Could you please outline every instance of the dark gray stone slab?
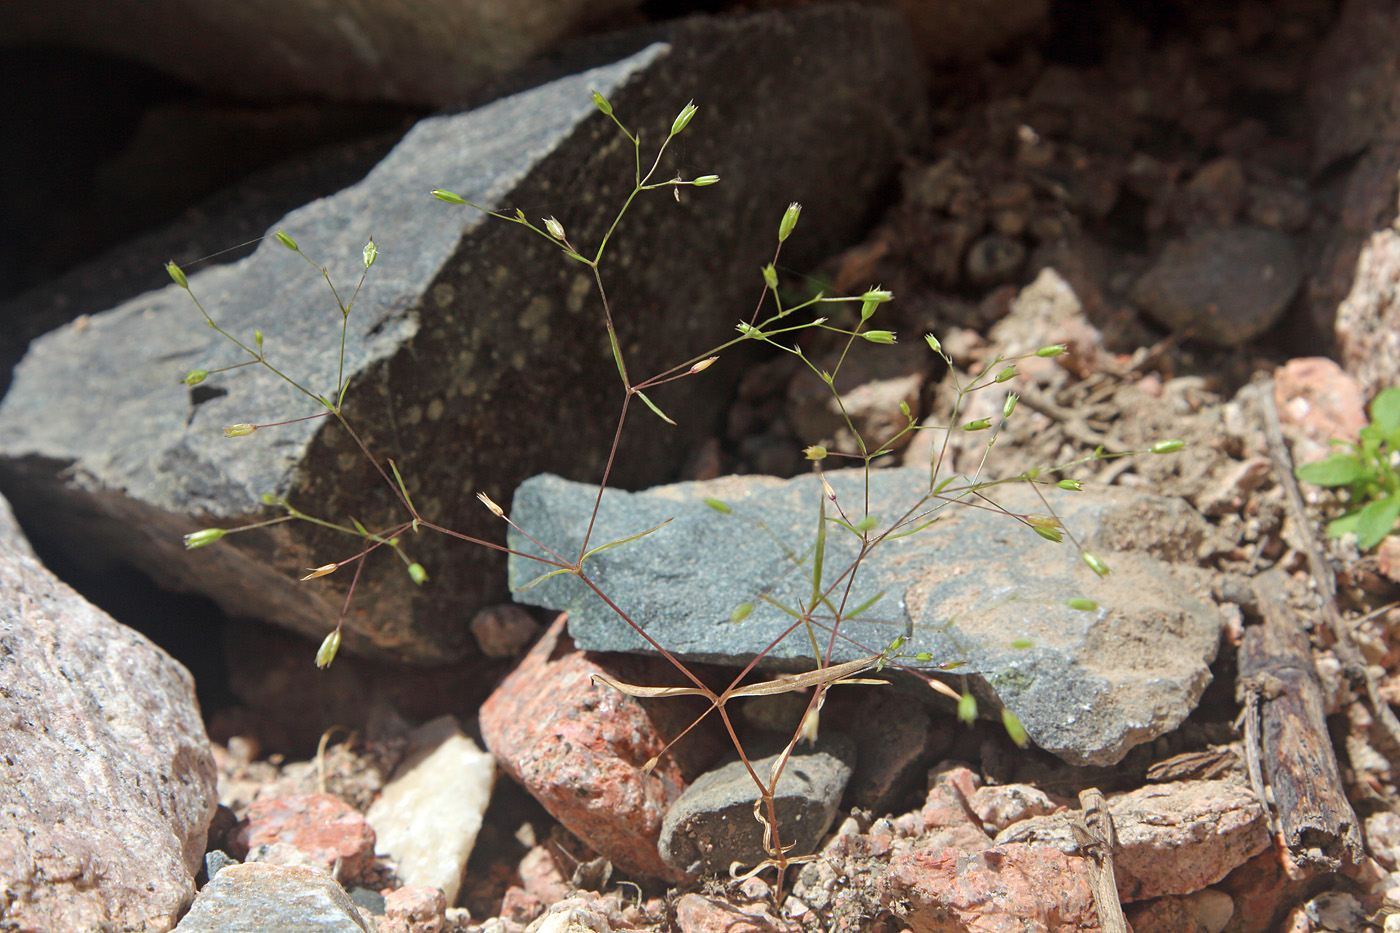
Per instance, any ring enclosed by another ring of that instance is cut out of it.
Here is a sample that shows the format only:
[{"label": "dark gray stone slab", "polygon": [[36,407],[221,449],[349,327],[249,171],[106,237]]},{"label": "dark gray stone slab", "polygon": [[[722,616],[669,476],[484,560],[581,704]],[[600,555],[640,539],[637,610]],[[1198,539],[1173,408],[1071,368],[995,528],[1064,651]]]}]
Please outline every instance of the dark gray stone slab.
[{"label": "dark gray stone slab", "polygon": [[[1047,543],[1023,524],[990,510],[950,505],[936,524],[917,534],[885,542],[864,558],[845,605],[853,609],[882,591],[885,596],[858,619],[843,622],[833,643],[829,625],[814,627],[815,641],[836,663],[880,652],[902,634],[905,654],[930,653],[933,661],[911,667],[957,665],[984,694],[993,694],[1022,720],[1034,742],[1073,763],[1112,764],[1134,746],[1171,730],[1191,711],[1208,682],[1222,622],[1217,609],[1201,596],[1196,575],[1166,561],[1192,561],[1207,525],[1186,503],[1115,489],[1068,493],[1052,487],[1046,490],[1067,525],[1114,569],[1106,579],[1097,578],[1068,543]],[[666,649],[688,660],[743,665],[762,651],[773,666],[805,669],[813,664],[813,637],[762,595],[792,607],[807,601],[821,487],[816,476],[788,480],[745,476],[667,486],[640,493],[606,492],[590,547],[631,535],[673,517],[673,522],[648,537],[597,554],[585,564],[602,589]],[[517,489],[511,518],[539,540],[576,558],[596,490],[551,476],[539,476]],[[646,640],[570,575],[559,575],[517,595],[517,600],[569,612],[570,632],[578,646],[593,651],[649,651]],[[871,485],[872,512],[886,524],[919,501],[928,484],[926,469],[876,470]],[[854,536],[831,525],[823,580],[835,581],[858,553]],[[848,514],[859,519],[863,491],[858,471],[826,474]],[[992,497],[1014,513],[1044,513],[1045,505],[1026,487],[1006,487]],[[511,585],[521,587],[541,572],[538,562],[511,558]],[[1088,613],[1064,605],[1074,596],[1095,600],[1100,608]],[[722,514],[703,503],[709,496],[729,503],[733,514]],[[736,605],[753,603],[749,617],[730,622]],[[539,553],[523,536],[511,535],[514,548]]]},{"label": "dark gray stone slab", "polygon": [[[754,818],[754,805],[760,794],[745,764],[736,758],[698,777],[668,809],[657,845],[663,860],[682,874],[724,874],[736,863],[750,868],[770,857],[764,848],[764,826]],[[791,847],[790,857],[812,853],[831,824],[855,762],[855,746],[848,737],[833,732],[822,736],[813,747],[800,742],[791,754],[778,781],[774,797],[780,844]],[[768,742],[766,751],[750,751],[750,761],[755,772],[766,781],[788,736]],[[749,743],[755,750],[764,743]]]},{"label": "dark gray stone slab", "polygon": [[[684,21],[628,59],[526,91],[471,112],[422,121],[363,182],[292,213],[279,224],[328,270],[346,294],[357,275],[361,247],[372,232],[382,253],[355,305],[347,350],[348,416],[377,455],[396,458],[425,517],[469,534],[500,539],[500,524],[473,499],[482,490],[504,504],[522,478],[545,470],[596,480],[612,440],[620,396],[590,278],[541,237],[429,199],[428,190],[443,186],[487,207],[557,216],[578,244],[597,243],[630,184],[634,156],[588,97],[596,88],[647,141],[659,141],[690,97],[702,108],[659,175],[720,173],[721,185],[637,200],[613,245],[607,278],[623,347],[635,372],[655,373],[727,339],[758,293],[757,268],[771,255],[778,220],[790,199],[807,206],[783,257],[799,267],[856,236],[921,105],[916,66],[895,16],[842,6],[738,19]],[[33,343],[0,410],[0,481],[22,508],[21,518],[84,557],[134,563],[164,584],[207,593],[232,614],[268,619],[318,639],[335,623],[351,573],[298,585],[305,568],[352,556],[358,542],[304,525],[286,525],[187,554],[179,536],[206,524],[237,525],[269,515],[259,496],[274,492],[321,516],[383,529],[402,518],[392,495],[341,430],[315,420],[226,441],[221,427],[312,415],[317,407],[265,372],[250,367],[216,375],[193,391],[177,382],[184,371],[238,363],[238,354],[208,329],[183,292],[171,286],[57,331]],[[418,590],[391,556],[371,561],[360,578],[343,650],[426,663],[448,662],[471,650],[470,612],[504,593],[501,555],[426,534],[408,543],[433,580]],[[191,273],[190,286],[222,324],[246,340],[261,327],[270,359],[322,393],[335,388],[339,316],[324,283],[302,259],[270,240],[244,261]],[[688,418],[673,430],[639,409],[623,437],[614,483],[635,488],[673,476],[691,445],[715,429],[735,376],[721,364],[654,396]]]}]

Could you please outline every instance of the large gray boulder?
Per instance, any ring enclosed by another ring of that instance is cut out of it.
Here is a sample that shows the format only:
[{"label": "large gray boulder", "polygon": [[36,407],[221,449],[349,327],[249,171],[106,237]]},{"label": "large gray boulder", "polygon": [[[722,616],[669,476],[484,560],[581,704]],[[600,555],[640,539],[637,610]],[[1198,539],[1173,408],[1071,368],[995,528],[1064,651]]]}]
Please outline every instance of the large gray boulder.
[{"label": "large gray boulder", "polygon": [[40,566],[14,530],[7,506],[0,502],[0,703],[0,913],[0,926],[24,930],[169,930],[194,897],[194,880],[203,860],[207,830],[217,804],[214,763],[188,672],[159,648],[94,607]]},{"label": "large gray boulder", "polygon": [[[652,535],[598,553],[585,563],[593,580],[664,648],[683,659],[743,666],[762,652],[769,667],[812,669],[814,642],[828,660],[839,663],[881,652],[899,635],[907,638],[904,655],[929,654],[928,660],[904,662],[917,669],[952,671],[1017,714],[1034,743],[1074,764],[1116,764],[1131,748],[1174,729],[1193,709],[1210,679],[1223,619],[1191,569],[1168,562],[1191,561],[1206,532],[1205,520],[1184,502],[1115,489],[1047,492],[1068,528],[1111,565],[1113,573],[1099,580],[1067,543],[1051,544],[1008,515],[971,505],[942,507],[937,523],[916,534],[886,541],[864,556],[853,578],[848,572],[859,554],[855,535],[830,524],[822,579],[849,612],[882,592],[883,598],[832,633],[824,610],[810,633],[767,599],[793,607],[811,600],[812,550],[822,489],[816,476],[786,480],[746,476],[671,485],[639,493],[605,492],[589,547],[595,547],[674,519]],[[512,521],[560,554],[578,553],[597,489],[548,475],[528,480],[515,494]],[[516,594],[518,600],[568,612],[570,633],[579,647],[591,651],[651,651],[651,645],[575,577],[565,573]],[[880,529],[920,501],[929,481],[926,467],[874,471],[869,496]],[[826,474],[848,516],[858,521],[863,494],[859,470]],[[991,498],[1016,514],[1044,513],[1047,507],[1031,489],[1012,487],[990,490]],[[548,567],[522,557],[511,557],[511,585],[523,588]],[[511,545],[524,553],[541,553],[525,536],[512,534]],[[1098,608],[1083,612],[1065,604],[1074,597],[1094,600]],[[724,515],[705,503],[712,497],[730,506]],[[735,622],[735,608],[747,602],[750,615]]]},{"label": "large gray boulder", "polygon": [[[280,223],[349,295],[371,232],[382,251],[354,306],[346,352],[347,415],[372,452],[396,460],[424,517],[464,533],[500,540],[500,525],[473,497],[483,491],[502,503],[524,477],[545,471],[597,481],[612,442],[621,396],[590,275],[540,236],[428,198],[432,187],[448,188],[488,208],[557,216],[577,245],[598,243],[632,182],[634,153],[588,97],[599,90],[651,150],[691,96],[701,108],[657,176],[721,174],[720,185],[637,199],[614,240],[603,272],[631,371],[654,374],[732,337],[734,323],[750,314],[786,203],[804,201],[803,221],[782,256],[798,268],[856,237],[921,107],[915,65],[897,17],[885,12],[838,6],[740,19],[686,21],[631,56],[465,113],[424,120],[361,183],[293,212]],[[303,421],[230,441],[221,435],[225,424],[275,422],[316,413],[317,405],[257,367],[219,373],[192,390],[178,382],[184,371],[239,363],[240,354],[207,327],[185,293],[171,285],[35,340],[0,408],[0,482],[45,531],[88,559],[106,556],[135,564],[164,584],[207,593],[231,614],[268,619],[318,639],[336,622],[354,569],[299,585],[304,570],[358,553],[358,540],[296,522],[186,553],[179,536],[209,523],[234,526],[275,515],[259,499],[272,492],[321,517],[384,530],[405,519],[395,496],[345,433],[327,420]],[[357,582],[343,649],[425,663],[449,662],[469,651],[471,610],[503,594],[503,555],[428,533],[404,541],[433,579],[419,590],[392,556],[374,554]],[[271,239],[244,261],[190,272],[190,288],[228,331],[246,340],[261,327],[269,359],[320,393],[335,391],[341,317],[325,284],[304,261]],[[673,429],[634,404],[611,481],[631,488],[670,479],[693,443],[715,429],[735,376],[721,364],[654,394],[682,423]]]},{"label": "large gray boulder", "polygon": [[581,29],[640,7],[640,0],[419,0],[413,3],[373,2],[328,5],[312,0],[117,0],[95,4],[80,0],[51,0],[45,3],[16,5],[6,10],[5,44],[72,45],[137,60],[217,94],[244,99],[323,98],[333,100],[389,101],[440,106],[462,102],[485,82],[519,66]]}]

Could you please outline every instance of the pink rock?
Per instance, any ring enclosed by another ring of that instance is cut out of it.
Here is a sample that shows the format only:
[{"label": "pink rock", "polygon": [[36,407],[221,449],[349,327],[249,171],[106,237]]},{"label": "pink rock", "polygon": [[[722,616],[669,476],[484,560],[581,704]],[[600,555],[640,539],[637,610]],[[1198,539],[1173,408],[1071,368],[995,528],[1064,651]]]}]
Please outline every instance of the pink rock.
[{"label": "pink rock", "polygon": [[970,805],[970,797],[976,793],[978,780],[971,770],[961,765],[935,774],[931,778],[932,785],[921,812],[923,832],[934,836],[927,845],[936,846],[948,846],[969,851],[977,851],[991,847],[992,841],[981,828],[981,824]]},{"label": "pink rock", "polygon": [[983,787],[976,790],[969,801],[971,810],[982,824],[993,832],[998,832],[1013,824],[1032,817],[1048,815],[1059,808],[1055,801],[1042,791],[1030,785],[1022,784],[1010,784]]},{"label": "pink rock", "polygon": [[681,933],[783,933],[801,929],[797,925],[779,920],[765,908],[757,904],[747,905],[744,909],[718,899],[691,893],[682,896],[676,903],[676,924]]},{"label": "pink rock", "polygon": [[[1368,392],[1400,383],[1400,306],[1394,284],[1400,273],[1400,233],[1387,227],[1375,232],[1365,241],[1356,260],[1350,291],[1336,310],[1335,331],[1339,352],[1348,372],[1353,373]],[[1389,181],[1393,186],[1394,168],[1389,168]]]},{"label": "pink rock", "polygon": [[[1124,902],[1162,896],[1190,894],[1214,883],[1270,846],[1266,815],[1249,787],[1229,781],[1188,781],[1149,786],[1109,799],[1119,841],[1114,863],[1119,892]],[[1054,846],[1064,851],[1079,851],[1070,827],[1071,811],[1022,821],[997,836],[997,845],[1020,842]]]},{"label": "pink rock", "polygon": [[573,649],[563,630],[565,618],[562,614],[481,708],[480,719],[484,741],[503,766],[565,827],[626,872],[678,881],[682,878],[661,860],[656,847],[664,815],[686,786],[685,773],[673,754],[664,755],[649,773],[642,769],[649,759],[661,754],[668,740],[691,723],[693,709],[665,700],[645,703],[590,680],[594,674],[606,674],[635,684],[673,673],[645,661],[619,658],[605,669],[594,656]]},{"label": "pink rock", "polygon": [[238,845],[250,851],[260,846],[280,843],[292,846],[345,884],[361,880],[374,861],[375,834],[363,816],[335,796],[328,793],[258,800],[250,807],[247,819],[236,835]]},{"label": "pink rock", "polygon": [[561,870],[549,847],[542,845],[535,845],[522,859],[518,868],[524,892],[534,896],[546,907],[562,900],[570,895],[570,880]]},{"label": "pink rock", "polygon": [[1202,923],[1188,904],[1181,897],[1167,896],[1132,906],[1126,913],[1134,933],[1209,933],[1207,927]]},{"label": "pink rock", "polygon": [[441,889],[424,885],[415,885],[397,889],[384,894],[384,918],[379,927],[379,933],[440,933],[445,924],[446,902],[445,896]]},{"label": "pink rock", "polygon": [[1400,862],[1400,815],[1386,809],[1365,818],[1365,837],[1367,850],[1377,862],[1388,869],[1394,870]]},{"label": "pink rock", "polygon": [[1095,868],[1091,862],[1049,847],[1012,844],[970,853],[954,848],[924,848],[894,856],[879,883],[882,901],[916,933],[1008,933],[1025,930],[1098,932],[1100,927],[1090,884]]},{"label": "pink rock", "polygon": [[1333,438],[1357,441],[1360,429],[1367,423],[1364,392],[1359,382],[1329,358],[1298,358],[1289,361],[1274,372],[1275,402],[1281,422],[1285,427],[1292,426],[1316,446],[1309,459],[1318,459],[1326,453],[1328,441]]},{"label": "pink rock", "polygon": [[194,897],[194,878],[203,860],[207,830],[217,805],[215,766],[188,671],[143,636],[117,623],[46,571],[19,535],[7,505],[0,501],[0,892],[0,928],[24,930],[170,930]]}]

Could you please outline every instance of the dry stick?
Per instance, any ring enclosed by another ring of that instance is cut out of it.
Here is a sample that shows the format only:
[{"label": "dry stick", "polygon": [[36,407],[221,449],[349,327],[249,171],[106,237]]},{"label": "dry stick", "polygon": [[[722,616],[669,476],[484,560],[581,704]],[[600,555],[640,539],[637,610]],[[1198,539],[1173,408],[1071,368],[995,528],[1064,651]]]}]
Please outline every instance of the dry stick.
[{"label": "dry stick", "polygon": [[1287,578],[1283,570],[1274,569],[1257,578],[1254,586],[1264,623],[1247,627],[1239,656],[1239,691],[1257,712],[1257,736],[1262,752],[1264,773],[1273,798],[1279,832],[1293,859],[1303,868],[1331,872],[1359,863],[1364,856],[1357,817],[1348,800],[1325,721],[1321,686],[1314,667],[1311,645],[1301,625],[1276,594],[1286,591]]},{"label": "dry stick", "polygon": [[1275,403],[1272,379],[1255,384],[1270,451],[1276,466],[1276,472],[1286,492],[1290,515],[1300,532],[1312,576],[1322,597],[1324,616],[1334,639],[1334,651],[1352,688],[1363,696],[1371,716],[1370,738],[1372,745],[1387,759],[1393,770],[1400,770],[1400,723],[1388,704],[1380,695],[1355,642],[1350,628],[1342,619],[1336,600],[1335,577],[1316,545],[1316,534],[1308,517],[1293,471],[1291,456],[1285,443]]},{"label": "dry stick", "polygon": [[1070,826],[1081,851],[1097,864],[1099,870],[1092,880],[1092,893],[1103,933],[1128,933],[1129,929],[1123,913],[1117,886],[1113,857],[1118,844],[1114,822],[1105,797],[1098,788],[1087,788],[1079,793],[1081,810],[1072,816]]}]

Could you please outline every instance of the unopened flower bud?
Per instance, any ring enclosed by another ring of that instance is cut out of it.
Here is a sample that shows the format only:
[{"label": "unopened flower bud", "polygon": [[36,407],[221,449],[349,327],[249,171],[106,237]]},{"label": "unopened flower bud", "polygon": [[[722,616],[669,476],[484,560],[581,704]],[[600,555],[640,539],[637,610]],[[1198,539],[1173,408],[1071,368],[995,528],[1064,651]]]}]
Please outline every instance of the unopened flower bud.
[{"label": "unopened flower bud", "polygon": [[717,183],[721,180],[719,175],[708,174],[700,176],[694,179],[692,185],[699,187],[712,185]]},{"label": "unopened flower bud", "polygon": [[778,284],[778,276],[775,267],[770,263],[763,268],[762,272],[765,283],[769,289],[777,290]]},{"label": "unopened flower bud", "polygon": [[317,667],[323,669],[328,668],[336,656],[341,640],[341,633],[338,627],[326,636],[318,650],[315,659]]},{"label": "unopened flower bud", "polygon": [[561,241],[565,239],[565,232],[561,223],[552,216],[543,219],[547,233],[552,237]]},{"label": "unopened flower bud", "polygon": [[275,238],[283,245],[294,252],[299,251],[299,247],[293,239],[281,229],[275,231]]},{"label": "unopened flower bud", "polygon": [[328,575],[336,570],[340,564],[337,563],[329,563],[312,569],[304,576],[299,580],[302,582]]},{"label": "unopened flower bud", "polygon": [[257,426],[249,423],[240,423],[224,427],[224,433],[226,437],[238,437],[250,435],[257,429]]},{"label": "unopened flower bud", "polygon": [[713,497],[707,497],[702,501],[709,507],[722,514],[731,514],[732,510],[728,504],[721,500]]},{"label": "unopened flower bud", "polygon": [[1053,528],[1048,528],[1037,526],[1031,526],[1033,531],[1043,538],[1056,543],[1062,542],[1064,536],[1063,531]]},{"label": "unopened flower bud", "polygon": [[698,109],[692,100],[680,112],[673,122],[670,135],[675,136],[684,130],[694,116]]},{"label": "unopened flower bud", "polygon": [[1064,354],[1069,349],[1064,343],[1042,347],[1035,352],[1035,356],[1043,358],[1054,357]]},{"label": "unopened flower bud", "polygon": [[1076,597],[1065,601],[1068,607],[1077,611],[1097,611],[1098,605],[1095,601],[1081,597]]},{"label": "unopened flower bud", "polygon": [[200,384],[207,378],[208,374],[207,370],[197,369],[189,372],[181,381],[187,385],[192,386]]},{"label": "unopened flower bud", "polygon": [[371,238],[363,249],[362,253],[364,265],[367,270],[372,266],[377,257],[378,251],[378,247]]},{"label": "unopened flower bud", "polygon": [[689,371],[692,375],[703,371],[712,365],[718,360],[719,356],[711,356],[692,365]]},{"label": "unopened flower bud", "polygon": [[1081,552],[1081,556],[1085,563],[1101,578],[1108,576],[1110,572],[1110,568],[1101,558],[1089,551],[1086,550]]},{"label": "unopened flower bud", "polygon": [[925,341],[933,352],[941,355],[942,351],[941,342],[932,334],[930,333],[925,335]]},{"label": "unopened flower bud", "polygon": [[609,101],[598,91],[592,89],[591,94],[591,100],[600,111],[605,115],[611,116],[613,113],[613,108]]},{"label": "unopened flower bud", "polygon": [[421,586],[428,581],[428,575],[424,567],[420,563],[414,562],[408,565],[407,570],[411,580],[418,586]]},{"label": "unopened flower bud", "polygon": [[872,343],[885,344],[894,344],[896,341],[896,334],[888,330],[870,330],[862,333],[861,336]]},{"label": "unopened flower bud", "polygon": [[1156,454],[1165,454],[1177,452],[1184,448],[1185,442],[1180,439],[1170,439],[1172,440],[1161,441],[1154,444],[1150,447],[1150,452]]},{"label": "unopened flower bud", "polygon": [[1019,719],[1008,709],[1003,707],[1001,711],[1003,726],[1009,738],[1020,748],[1025,748],[1029,742],[1028,734]]},{"label": "unopened flower bud", "polygon": [[803,451],[804,456],[809,460],[818,461],[823,459],[829,454],[826,447],[819,445],[814,445],[806,448]]},{"label": "unopened flower bud", "polygon": [[166,264],[166,269],[172,280],[181,288],[188,290],[188,284],[187,279],[184,273],[176,263],[171,261]]},{"label": "unopened flower bud", "polygon": [[780,243],[785,241],[791,235],[800,216],[802,208],[799,202],[793,202],[787,207],[780,223],[779,239]]},{"label": "unopened flower bud", "polygon": [[484,491],[477,494],[478,499],[497,517],[503,517],[504,513],[501,507],[494,502]]},{"label": "unopened flower bud", "polygon": [[186,549],[193,549],[206,546],[215,543],[223,538],[227,533],[226,529],[216,528],[207,528],[185,535],[183,539]]},{"label": "unopened flower bud", "polygon": [[1008,418],[1013,414],[1019,398],[1015,393],[1009,393],[1005,401],[1003,408],[1003,417]]},{"label": "unopened flower bud", "polygon": [[1063,527],[1061,520],[1054,515],[1042,514],[1030,514],[1026,516],[1026,520],[1032,527],[1049,528],[1059,528]]},{"label": "unopened flower bud", "polygon": [[1017,375],[1017,371],[1015,365],[1008,365],[1000,371],[994,379],[995,383],[999,384],[1009,380]]},{"label": "unopened flower bud", "polygon": [[969,726],[974,725],[977,719],[978,705],[975,696],[969,692],[962,694],[957,706],[957,718]]},{"label": "unopened flower bud", "polygon": [[1060,488],[1069,491],[1081,491],[1084,485],[1082,481],[1066,479],[1059,481],[1056,485]]},{"label": "unopened flower bud", "polygon": [[433,189],[431,192],[432,197],[445,202],[455,204],[466,204],[466,200],[454,193],[443,189]]},{"label": "unopened flower bud", "polygon": [[959,428],[964,431],[969,432],[984,430],[990,427],[991,423],[990,419],[986,418],[970,421]]}]

